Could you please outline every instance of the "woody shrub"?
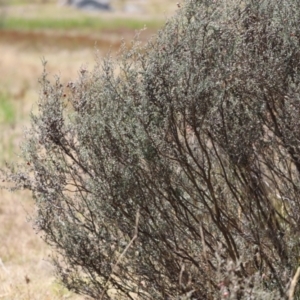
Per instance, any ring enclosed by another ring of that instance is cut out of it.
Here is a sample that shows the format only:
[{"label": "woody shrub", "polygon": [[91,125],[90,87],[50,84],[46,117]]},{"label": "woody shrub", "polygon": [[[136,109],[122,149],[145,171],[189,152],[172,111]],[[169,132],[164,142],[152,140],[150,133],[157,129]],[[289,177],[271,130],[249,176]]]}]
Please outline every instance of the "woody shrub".
[{"label": "woody shrub", "polygon": [[186,2],[145,47],[136,41],[128,48],[123,47],[117,59],[108,58],[98,61],[93,71],[81,69],[78,80],[67,84],[61,83],[59,77],[51,83],[45,71],[41,79],[41,89],[37,114],[33,114],[23,147],[24,166],[17,167],[7,178],[15,182],[17,188],[30,188],[38,208],[35,225],[54,250],[53,260],[58,276],[67,288],[95,299],[300,299],[300,293],[297,286],[300,242],[299,222],[300,214],[300,93],[300,26],[300,1],[258,0],[233,1],[191,0]]}]

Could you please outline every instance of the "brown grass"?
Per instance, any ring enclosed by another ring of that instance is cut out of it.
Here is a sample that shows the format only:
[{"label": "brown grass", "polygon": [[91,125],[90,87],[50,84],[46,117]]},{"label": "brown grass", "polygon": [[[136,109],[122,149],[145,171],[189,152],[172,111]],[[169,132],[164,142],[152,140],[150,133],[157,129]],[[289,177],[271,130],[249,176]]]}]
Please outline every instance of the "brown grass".
[{"label": "brown grass", "polygon": [[0,191],[0,222],[1,226],[0,235],[1,242],[0,247],[0,299],[5,299],[9,300],[16,299],[24,300],[43,299],[82,299],[82,297],[78,297],[61,287],[55,280],[52,267],[47,260],[50,251],[33,229],[32,224],[27,221],[27,217],[33,213],[33,203],[28,193],[22,192],[11,194],[6,191]]},{"label": "brown grass", "polygon": [[[83,299],[83,297],[76,296],[60,286],[55,280],[51,265],[47,260],[50,250],[32,228],[32,223],[28,222],[28,217],[34,210],[34,204],[28,192],[10,193],[0,189],[0,299],[32,300]],[[80,67],[84,64],[93,67],[95,51],[94,47],[85,47],[72,50],[65,47],[53,49],[44,46],[40,48],[25,46],[30,40],[19,40],[15,42],[11,36],[7,35],[7,42],[3,42],[3,38],[0,39],[0,51],[2,55],[0,59],[0,89],[8,94],[16,109],[17,121],[13,124],[0,124],[0,136],[1,140],[0,151],[0,160],[2,164],[4,160],[12,162],[18,160],[19,146],[22,140],[22,134],[24,126],[28,125],[29,114],[38,98],[38,79],[42,71],[41,57],[45,57],[48,61],[48,69],[51,74],[62,74],[61,78],[65,81],[75,78]],[[27,34],[39,43],[37,35]],[[19,34],[12,33],[12,37]]]},{"label": "brown grass", "polygon": [[[76,296],[60,286],[55,280],[51,265],[47,260],[50,250],[32,228],[32,223],[28,222],[28,217],[34,210],[34,204],[28,192],[10,193],[0,189],[0,299],[32,300],[83,299],[83,297]],[[8,94],[16,109],[16,124],[0,124],[0,136],[1,140],[0,151],[0,162],[7,160],[11,162],[18,159],[19,146],[22,140],[22,134],[24,126],[28,125],[29,114],[38,98],[38,78],[42,71],[41,57],[47,58],[49,72],[53,74],[62,74],[62,79],[66,81],[77,76],[78,69],[84,64],[92,66],[94,61],[94,47],[83,47],[74,51],[65,47],[53,49],[45,47],[38,48],[26,46],[29,40],[19,41],[14,42],[13,36],[19,35],[13,32],[11,36],[6,35],[7,41],[3,43],[3,37],[1,37],[0,48],[2,55],[0,59],[0,89]],[[31,35],[39,44],[38,35]]]}]

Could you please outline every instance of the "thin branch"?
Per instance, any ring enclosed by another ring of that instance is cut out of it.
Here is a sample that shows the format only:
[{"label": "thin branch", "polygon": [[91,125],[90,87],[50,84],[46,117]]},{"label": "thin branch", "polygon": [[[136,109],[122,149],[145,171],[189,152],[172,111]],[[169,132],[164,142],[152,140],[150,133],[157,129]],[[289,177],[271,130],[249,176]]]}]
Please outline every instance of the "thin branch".
[{"label": "thin branch", "polygon": [[300,267],[298,267],[296,272],[291,282],[291,283],[288,293],[288,298],[289,300],[293,300],[294,299],[294,295],[295,289],[299,279],[300,273]]},{"label": "thin branch", "polygon": [[108,279],[104,286],[100,299],[102,300],[111,278],[114,272],[118,265],[121,261],[123,257],[124,257],[126,253],[138,236],[138,227],[140,215],[139,208],[136,213],[136,217],[134,234],[132,238],[128,244],[118,258],[115,264],[113,265],[111,274],[110,274]]}]

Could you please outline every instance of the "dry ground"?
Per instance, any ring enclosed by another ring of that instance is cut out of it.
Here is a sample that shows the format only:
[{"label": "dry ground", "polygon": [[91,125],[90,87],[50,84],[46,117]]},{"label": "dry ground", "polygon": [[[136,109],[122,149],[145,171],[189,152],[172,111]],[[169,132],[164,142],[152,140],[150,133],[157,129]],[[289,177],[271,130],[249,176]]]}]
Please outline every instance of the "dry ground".
[{"label": "dry ground", "polygon": [[[8,124],[0,121],[0,166],[3,166],[4,159],[11,162],[18,160],[18,149],[21,142],[23,129],[29,123],[29,114],[38,98],[38,79],[42,71],[42,65],[41,61],[43,57],[48,61],[48,71],[52,74],[60,74],[64,81],[76,78],[79,69],[82,65],[92,68],[95,57],[95,47],[99,50],[102,56],[110,50],[114,51],[118,48],[122,37],[129,41],[133,36],[135,32],[121,28],[115,31],[106,30],[99,34],[95,33],[70,31],[40,31],[0,30],[0,92],[8,97],[9,101],[15,112],[14,120]],[[80,296],[76,296],[62,287],[56,282],[51,264],[46,260],[51,251],[43,242],[38,234],[34,230],[28,219],[34,212],[34,204],[29,193],[25,192],[10,193],[4,190],[0,190],[0,300],[32,300],[85,299]],[[155,0],[149,10],[155,11],[155,6],[161,10],[162,2]],[[31,14],[38,13],[38,8],[31,6],[28,10]],[[15,14],[26,11],[26,6],[14,10]],[[143,37],[145,41],[154,32],[149,30]],[[149,18],[149,14],[144,16]]]},{"label": "dry ground", "polygon": [[[0,190],[0,299],[14,300],[28,300],[85,299],[82,297],[76,296],[63,288],[55,281],[52,268],[47,259],[50,251],[33,229],[28,217],[34,210],[33,202],[29,194],[24,192],[12,193]],[[12,37],[4,36],[8,39],[7,43],[3,41],[4,37],[0,35],[0,71],[0,86],[9,96],[16,113],[16,121],[12,124],[0,124],[0,160],[3,164],[3,160],[14,161],[18,159],[18,147],[21,141],[23,128],[28,124],[28,116],[38,98],[38,79],[42,70],[41,58],[45,57],[48,61],[49,72],[53,74],[61,73],[64,80],[74,78],[82,64],[93,64],[94,56],[94,48],[84,47],[75,51],[71,51],[66,48],[45,50],[26,47],[29,40],[15,42],[8,40]]]}]

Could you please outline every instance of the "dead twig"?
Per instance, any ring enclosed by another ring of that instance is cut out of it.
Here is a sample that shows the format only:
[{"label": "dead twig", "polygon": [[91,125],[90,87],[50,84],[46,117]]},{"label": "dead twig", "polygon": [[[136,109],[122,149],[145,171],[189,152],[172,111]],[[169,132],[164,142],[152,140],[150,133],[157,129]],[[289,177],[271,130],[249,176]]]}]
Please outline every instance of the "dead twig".
[{"label": "dead twig", "polygon": [[138,227],[140,214],[138,209],[136,213],[136,217],[134,234],[132,238],[128,244],[118,258],[115,264],[113,265],[111,274],[110,275],[106,283],[101,295],[100,299],[103,299],[106,289],[115,270],[122,259],[137,237],[138,235]]},{"label": "dead twig", "polygon": [[300,267],[298,267],[296,272],[291,282],[291,283],[288,293],[288,298],[289,300],[293,300],[294,298],[294,294],[295,290],[300,274]]}]

